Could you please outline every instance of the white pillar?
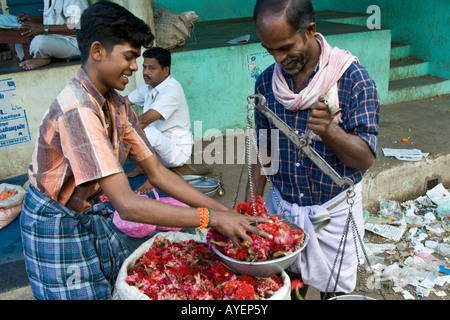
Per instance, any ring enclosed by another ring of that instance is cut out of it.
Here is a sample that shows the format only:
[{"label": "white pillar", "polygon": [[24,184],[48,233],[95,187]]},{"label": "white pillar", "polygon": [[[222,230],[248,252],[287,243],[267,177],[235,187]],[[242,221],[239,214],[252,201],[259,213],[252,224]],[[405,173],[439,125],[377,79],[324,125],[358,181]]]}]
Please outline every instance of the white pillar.
[{"label": "white pillar", "polygon": [[[111,2],[116,3],[124,7],[149,25],[153,34],[155,35],[154,10],[153,12],[153,0],[112,0]],[[122,94],[125,95],[129,93],[140,85],[144,83],[141,70],[143,62],[142,54],[138,59],[137,63],[138,63],[139,70],[133,74],[133,77],[129,79],[130,81],[126,88]],[[153,43],[153,46],[156,46],[156,39]]]}]

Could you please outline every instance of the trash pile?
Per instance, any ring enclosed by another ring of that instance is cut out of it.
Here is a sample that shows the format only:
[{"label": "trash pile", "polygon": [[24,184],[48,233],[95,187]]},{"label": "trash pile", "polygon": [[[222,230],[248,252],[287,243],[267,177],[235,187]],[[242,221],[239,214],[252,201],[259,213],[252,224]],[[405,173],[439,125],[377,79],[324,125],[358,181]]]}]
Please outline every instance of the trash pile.
[{"label": "trash pile", "polygon": [[[366,234],[364,245],[370,263],[365,264],[366,271],[372,274],[367,284],[370,289],[378,289],[382,286],[391,286],[395,293],[403,295],[403,299],[414,299],[418,297],[427,297],[431,294],[445,298],[450,292],[450,194],[441,183],[419,198],[401,203],[391,200],[380,200],[380,210],[376,215],[365,212],[365,224]],[[367,240],[373,238],[371,242]]]}]

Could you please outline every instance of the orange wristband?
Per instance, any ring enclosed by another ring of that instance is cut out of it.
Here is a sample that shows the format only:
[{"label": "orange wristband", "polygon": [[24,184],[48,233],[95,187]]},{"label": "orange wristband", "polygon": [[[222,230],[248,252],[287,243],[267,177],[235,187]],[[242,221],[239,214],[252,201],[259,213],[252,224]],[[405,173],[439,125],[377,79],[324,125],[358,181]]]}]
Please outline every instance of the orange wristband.
[{"label": "orange wristband", "polygon": [[210,214],[208,209],[206,208],[198,208],[200,221],[200,226],[197,228],[200,230],[207,228],[210,224]]}]

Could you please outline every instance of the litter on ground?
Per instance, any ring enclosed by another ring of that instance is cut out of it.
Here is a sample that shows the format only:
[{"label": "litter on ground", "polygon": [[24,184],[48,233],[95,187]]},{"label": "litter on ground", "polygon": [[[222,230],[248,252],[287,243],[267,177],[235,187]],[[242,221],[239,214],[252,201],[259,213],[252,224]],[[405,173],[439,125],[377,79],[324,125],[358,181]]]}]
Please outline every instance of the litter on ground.
[{"label": "litter on ground", "polygon": [[438,297],[446,297],[450,292],[450,197],[450,193],[440,184],[419,198],[401,203],[391,200],[380,200],[380,211],[376,214],[365,214],[365,228],[369,237],[365,237],[364,246],[369,262],[364,264],[366,271],[371,274],[371,289],[385,287],[390,288],[396,293],[409,300],[428,296],[432,294]]}]

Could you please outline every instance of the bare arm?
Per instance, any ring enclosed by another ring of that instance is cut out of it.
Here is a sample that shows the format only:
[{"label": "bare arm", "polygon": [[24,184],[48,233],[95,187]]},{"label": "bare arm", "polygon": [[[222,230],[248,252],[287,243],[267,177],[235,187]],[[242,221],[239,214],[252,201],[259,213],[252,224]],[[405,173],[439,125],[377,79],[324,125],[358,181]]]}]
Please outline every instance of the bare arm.
[{"label": "bare arm", "polygon": [[155,121],[163,118],[161,114],[155,110],[151,109],[149,110],[138,117],[138,119],[141,129],[143,129]]},{"label": "bare arm", "polygon": [[[144,113],[140,116],[138,118],[139,124],[141,129],[143,129],[155,121],[163,118],[161,114],[155,110],[151,109]],[[125,96],[124,98],[127,105],[130,106],[134,104],[129,100],[128,96]]]},{"label": "bare arm", "polygon": [[376,158],[366,142],[356,135],[347,133],[337,124],[332,121],[327,107],[323,102],[319,102],[316,108],[312,109],[310,118],[309,118],[307,127],[315,132],[315,134],[319,135],[324,143],[329,146],[340,160],[347,166],[363,171],[367,170],[373,163]]},{"label": "bare arm", "polygon": [[[139,163],[146,173],[152,185],[171,196],[191,206],[191,208],[185,208],[159,202],[153,199],[138,196],[131,190],[125,173],[119,173],[100,179],[99,184],[114,206],[124,220],[146,223],[171,227],[198,227],[200,223],[197,207],[207,207],[211,209],[211,226],[231,239],[234,243],[239,243],[239,239],[252,240],[246,233],[248,231],[254,233],[259,231],[251,225],[254,221],[254,217],[248,217],[238,213],[194,188],[180,177],[160,164],[155,154]],[[269,222],[264,219],[258,219],[262,222]],[[266,233],[260,233],[264,236],[270,236]]]},{"label": "bare arm", "polygon": [[[31,36],[36,35],[45,34],[44,26],[42,17],[31,16],[27,15],[19,15],[18,20],[22,25],[22,29],[29,29],[21,34],[24,36]],[[49,25],[48,33],[51,34],[72,35],[76,35],[76,28],[70,28],[65,24],[63,25]]]}]

